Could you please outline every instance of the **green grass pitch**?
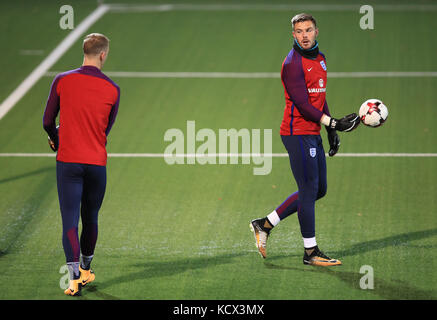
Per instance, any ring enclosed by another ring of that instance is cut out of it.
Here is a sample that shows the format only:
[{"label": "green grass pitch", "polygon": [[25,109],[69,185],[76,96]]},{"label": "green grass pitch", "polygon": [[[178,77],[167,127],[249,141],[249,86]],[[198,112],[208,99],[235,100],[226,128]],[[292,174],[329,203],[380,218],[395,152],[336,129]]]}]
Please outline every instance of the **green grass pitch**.
[{"label": "green grass pitch", "polygon": [[[316,206],[316,234],[318,245],[329,255],[342,260],[343,266],[332,268],[316,268],[302,265],[303,250],[297,215],[290,216],[273,231],[268,243],[268,257],[264,260],[258,255],[249,226],[250,220],[269,213],[297,189],[286,158],[273,158],[271,174],[254,176],[253,164],[217,165],[169,165],[161,158],[110,158],[108,162],[108,186],[99,218],[99,235],[93,263],[97,281],[84,289],[81,299],[210,300],[397,299],[436,299],[437,193],[437,157],[336,157],[328,159],[328,193]],[[174,10],[151,12],[108,12],[88,31],[105,33],[111,40],[111,51],[104,71],[163,72],[280,72],[282,61],[291,48],[289,21],[297,10]],[[119,114],[108,141],[108,153],[163,153],[168,144],[163,135],[170,127],[185,130],[187,120],[196,120],[196,128],[227,129],[273,129],[273,153],[285,153],[278,133],[284,105],[281,79],[112,78],[122,89]],[[61,222],[57,195],[54,157],[0,157],[0,299],[69,299],[60,287],[65,259],[61,241]],[[319,10],[312,12],[318,21],[320,49],[327,57],[328,72],[404,71],[437,72],[436,47],[432,32],[437,28],[436,2],[423,1],[419,3],[435,9],[414,11],[414,25],[408,24],[412,13],[407,10],[375,10],[375,30],[360,30],[358,10]],[[389,107],[389,118],[381,128],[373,129],[361,126],[351,134],[341,134],[341,153],[436,153],[437,77],[386,77],[382,78],[328,78],[327,98],[331,112],[336,117],[356,111],[365,99],[378,97]],[[4,100],[69,32],[58,28],[60,1],[21,1],[0,4],[2,43],[9,44],[1,49],[0,101]],[[0,122],[0,153],[50,153],[42,127],[42,116],[52,78],[44,75]],[[78,67],[82,63],[80,40],[50,70],[62,71]],[[76,25],[96,8],[95,1],[74,1]],[[374,273],[374,289],[360,289],[362,266],[372,266]],[[23,55],[22,50],[43,50],[43,55]],[[340,0],[322,3],[346,5],[352,2]],[[143,1],[147,4],[164,4],[172,1]],[[323,129],[322,136],[327,150],[326,136]],[[291,3],[277,0],[268,4]],[[214,3],[236,3],[223,0]]]}]

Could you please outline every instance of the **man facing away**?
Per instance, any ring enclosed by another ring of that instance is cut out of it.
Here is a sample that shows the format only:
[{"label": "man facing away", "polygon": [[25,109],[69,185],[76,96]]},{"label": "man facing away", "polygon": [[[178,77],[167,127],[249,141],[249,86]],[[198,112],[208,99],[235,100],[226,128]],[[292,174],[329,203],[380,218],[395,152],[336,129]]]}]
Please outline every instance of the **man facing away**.
[{"label": "man facing away", "polygon": [[303,263],[311,265],[330,266],[342,264],[339,260],[329,258],[318,248],[315,236],[315,202],[326,194],[327,188],[326,160],[320,132],[322,124],[327,130],[330,148],[329,155],[333,156],[337,153],[340,143],[337,131],[349,132],[355,129],[360,123],[359,117],[354,113],[339,119],[331,118],[326,99],[327,68],[325,56],[320,52],[316,38],[319,32],[314,17],[308,14],[303,13],[295,16],[291,19],[294,42],[293,47],[282,64],[281,77],[284,88],[286,104],[280,131],[281,138],[288,153],[292,171],[299,190],[292,194],[275,210],[264,218],[252,220],[250,226],[255,237],[256,245],[262,257],[266,258],[266,250],[267,240],[272,229],[281,221],[297,211],[304,247]]},{"label": "man facing away", "polygon": [[[70,278],[69,288],[63,293],[73,296],[80,295],[82,287],[95,280],[95,275],[90,267],[94,254],[98,232],[98,214],[104,197],[106,186],[106,172],[107,156],[106,149],[107,137],[114,123],[118,110],[120,95],[120,89],[113,81],[101,72],[109,52],[109,39],[101,34],[93,33],[86,36],[83,42],[84,59],[81,67],[57,75],[53,81],[44,113],[43,120],[43,126],[49,136],[49,143],[53,151],[57,151],[56,163],[57,185],[62,222],[62,241]],[[82,222],[82,230],[79,240],[78,229],[79,217]],[[58,128],[56,124],[56,116],[60,114]]]}]

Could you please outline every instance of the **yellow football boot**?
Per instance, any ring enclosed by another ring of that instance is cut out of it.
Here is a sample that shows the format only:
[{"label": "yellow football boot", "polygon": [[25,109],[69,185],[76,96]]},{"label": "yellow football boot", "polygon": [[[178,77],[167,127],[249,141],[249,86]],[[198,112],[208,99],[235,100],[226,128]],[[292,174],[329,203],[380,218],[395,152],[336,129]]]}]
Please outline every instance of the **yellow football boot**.
[{"label": "yellow football boot", "polygon": [[333,266],[340,265],[342,264],[340,260],[336,259],[332,259],[327,256],[322,252],[321,252],[317,246],[316,246],[311,254],[309,256],[305,251],[303,259],[303,263],[307,265],[322,266]]},{"label": "yellow football boot", "polygon": [[257,247],[260,255],[265,259],[267,255],[267,240],[270,234],[271,229],[272,229],[271,225],[267,222],[267,219],[263,218],[265,219],[258,219],[252,220],[250,224],[250,228],[254,235],[256,247]]},{"label": "yellow football boot", "polygon": [[90,269],[89,270],[85,270],[80,267],[79,268],[81,275],[81,281],[82,287],[87,286],[85,285],[92,282],[95,280],[95,276],[94,272]]},{"label": "yellow football boot", "polygon": [[69,289],[68,287],[64,292],[66,295],[75,296],[80,296],[81,294],[82,282],[82,278],[80,277],[79,279],[71,280],[70,281]]}]

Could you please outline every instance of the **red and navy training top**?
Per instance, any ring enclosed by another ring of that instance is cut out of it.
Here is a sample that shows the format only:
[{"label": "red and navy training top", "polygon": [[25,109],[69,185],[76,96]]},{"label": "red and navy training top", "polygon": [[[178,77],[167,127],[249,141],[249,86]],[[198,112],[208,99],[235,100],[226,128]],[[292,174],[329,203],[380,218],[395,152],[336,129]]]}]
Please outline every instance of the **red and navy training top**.
[{"label": "red and navy training top", "polygon": [[[59,141],[57,156],[57,161],[98,165],[104,166],[107,162],[106,144],[108,135],[117,116],[120,97],[120,88],[108,77],[101,72],[99,68],[92,66],[83,66],[77,69],[58,74],[53,81],[43,117],[43,127],[53,141]],[[60,113],[58,134],[56,128],[56,116]]]},{"label": "red and navy training top", "polygon": [[326,99],[327,72],[325,56],[320,52],[312,59],[302,56],[294,47],[289,53],[282,64],[281,77],[284,88],[286,104],[280,130],[280,135],[320,135],[320,121],[323,114],[330,115]]}]

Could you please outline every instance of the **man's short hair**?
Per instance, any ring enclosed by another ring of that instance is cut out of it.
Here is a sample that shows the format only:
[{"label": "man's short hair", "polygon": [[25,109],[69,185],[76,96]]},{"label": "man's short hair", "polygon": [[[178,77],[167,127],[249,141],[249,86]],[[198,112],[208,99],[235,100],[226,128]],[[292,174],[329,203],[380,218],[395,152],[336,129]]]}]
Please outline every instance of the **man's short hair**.
[{"label": "man's short hair", "polygon": [[314,17],[312,15],[304,13],[302,13],[295,15],[291,20],[292,28],[294,29],[295,24],[301,22],[308,21],[312,21],[315,27],[317,27],[316,21]]},{"label": "man's short hair", "polygon": [[109,39],[105,36],[103,34],[97,33],[91,33],[84,38],[83,43],[83,51],[85,55],[97,55],[101,53],[103,51],[108,51],[109,45]]}]

